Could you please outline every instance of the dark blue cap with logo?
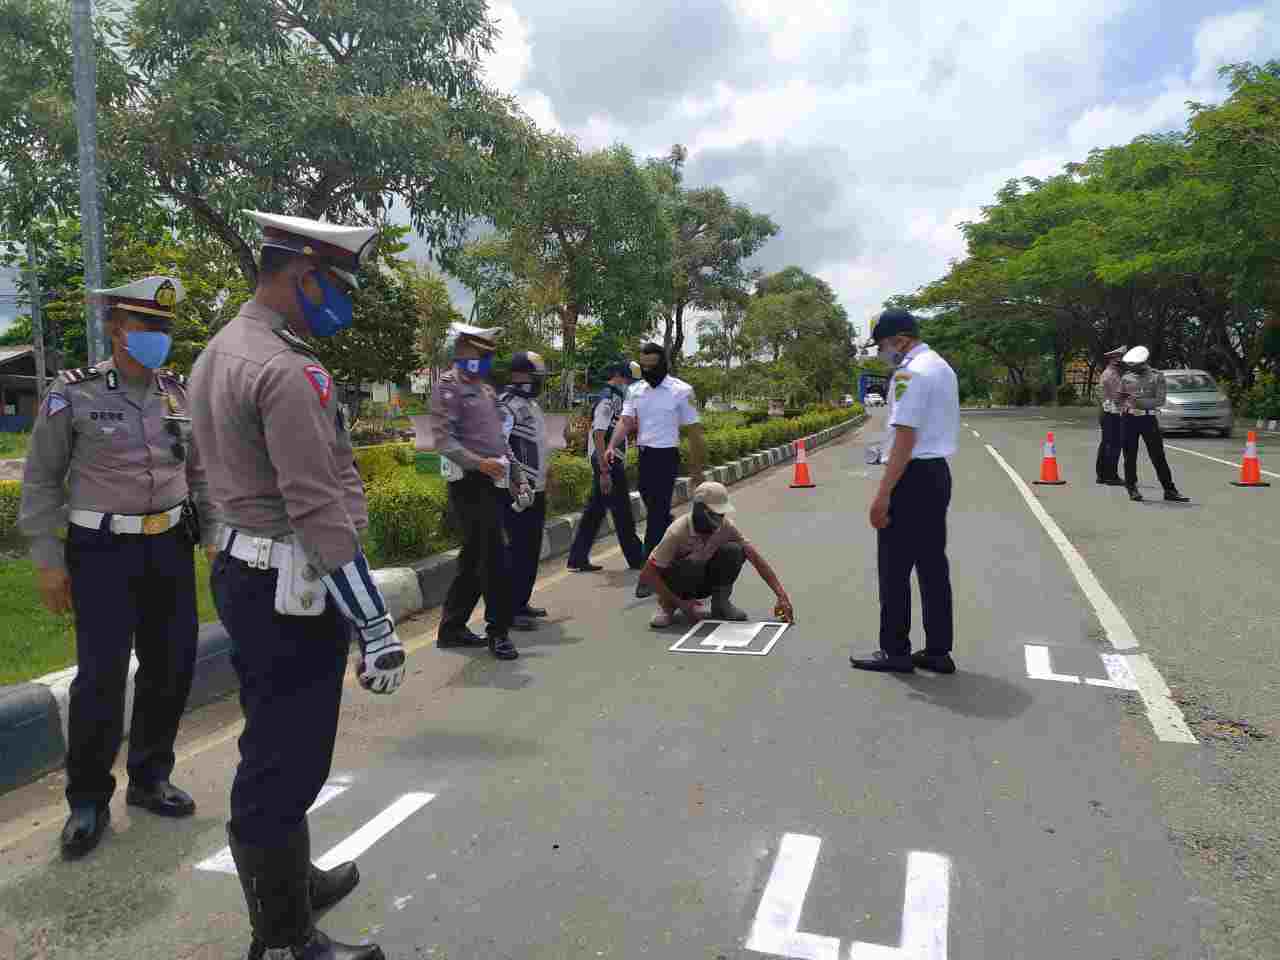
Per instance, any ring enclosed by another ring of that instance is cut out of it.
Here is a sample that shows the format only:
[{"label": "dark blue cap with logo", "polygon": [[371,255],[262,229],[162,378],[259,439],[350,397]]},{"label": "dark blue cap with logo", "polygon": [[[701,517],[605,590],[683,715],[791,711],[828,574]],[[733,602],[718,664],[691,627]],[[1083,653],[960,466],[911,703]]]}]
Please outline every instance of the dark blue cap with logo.
[{"label": "dark blue cap with logo", "polygon": [[882,312],[877,319],[871,334],[869,345],[873,345],[886,338],[904,334],[918,337],[919,331],[919,323],[917,318],[907,310],[893,307]]}]

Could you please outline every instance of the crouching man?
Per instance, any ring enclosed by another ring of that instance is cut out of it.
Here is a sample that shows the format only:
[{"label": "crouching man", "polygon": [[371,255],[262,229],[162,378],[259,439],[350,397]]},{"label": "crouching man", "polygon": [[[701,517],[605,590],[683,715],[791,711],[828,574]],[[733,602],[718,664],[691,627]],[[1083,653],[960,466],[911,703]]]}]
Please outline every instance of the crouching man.
[{"label": "crouching man", "polygon": [[669,627],[681,612],[692,625],[708,615],[700,600],[710,598],[710,620],[747,621],[747,614],[733,605],[731,595],[744,563],[750,561],[762,578],[776,594],[775,616],[794,623],[794,613],[790,599],[769,564],[742,534],[726,514],[734,512],[727,489],[719,482],[705,482],[696,488],[690,513],[673,521],[651,555],[641,575],[641,581],[653,588],[658,597],[660,609],[650,621],[654,629]]}]

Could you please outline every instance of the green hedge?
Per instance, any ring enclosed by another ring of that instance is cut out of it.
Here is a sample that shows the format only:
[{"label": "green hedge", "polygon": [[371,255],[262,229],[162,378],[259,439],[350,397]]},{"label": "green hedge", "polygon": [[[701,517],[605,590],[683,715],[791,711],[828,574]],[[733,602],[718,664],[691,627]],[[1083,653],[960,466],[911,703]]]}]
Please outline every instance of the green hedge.
[{"label": "green hedge", "polygon": [[21,494],[21,483],[17,481],[0,481],[0,541],[16,536],[17,532],[16,528]]},{"label": "green hedge", "polygon": [[358,471],[366,484],[392,475],[398,472],[399,467],[412,464],[414,460],[414,445],[410,443],[389,443],[364,447],[356,447],[355,452],[355,460]]}]

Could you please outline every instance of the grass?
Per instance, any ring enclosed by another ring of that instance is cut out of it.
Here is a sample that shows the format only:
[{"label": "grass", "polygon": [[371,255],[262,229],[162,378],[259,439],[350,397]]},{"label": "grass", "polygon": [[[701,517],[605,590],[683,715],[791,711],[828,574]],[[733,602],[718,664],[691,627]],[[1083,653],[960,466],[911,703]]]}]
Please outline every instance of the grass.
[{"label": "grass", "polygon": [[[42,605],[36,585],[36,568],[17,545],[0,545],[0,686],[19,683],[75,664],[74,621],[72,615],[52,615]],[[197,598],[200,623],[217,620],[208,584],[208,563],[202,551],[197,551],[196,563]]]},{"label": "grass", "polygon": [[0,432],[0,459],[18,459],[26,456],[30,437],[30,433],[18,433]]}]

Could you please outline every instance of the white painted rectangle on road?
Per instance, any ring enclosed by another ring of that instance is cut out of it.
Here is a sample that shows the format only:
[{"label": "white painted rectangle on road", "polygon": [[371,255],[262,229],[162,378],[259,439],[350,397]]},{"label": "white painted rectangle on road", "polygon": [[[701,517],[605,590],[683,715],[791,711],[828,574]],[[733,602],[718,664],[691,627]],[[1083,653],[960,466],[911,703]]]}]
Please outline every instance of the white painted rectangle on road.
[{"label": "white painted rectangle on road", "polygon": [[774,865],[760,902],[750,935],[745,945],[748,950],[802,960],[838,960],[840,938],[800,932],[798,928],[804,903],[817,860],[821,842],[819,837],[786,833],[782,838]]},{"label": "white painted rectangle on road", "polygon": [[790,625],[782,622],[739,622],[703,620],[693,627],[669,648],[669,652],[688,653],[715,653],[757,656],[767,655]]},{"label": "white painted rectangle on road", "polygon": [[851,946],[849,960],[946,960],[949,919],[949,859],[936,853],[912,851],[908,858],[900,947],[856,941]]},{"label": "white painted rectangle on road", "polygon": [[320,870],[328,870],[344,862],[356,859],[392,830],[434,799],[434,793],[410,793],[401,797],[349,837],[328,851],[315,862]]}]

